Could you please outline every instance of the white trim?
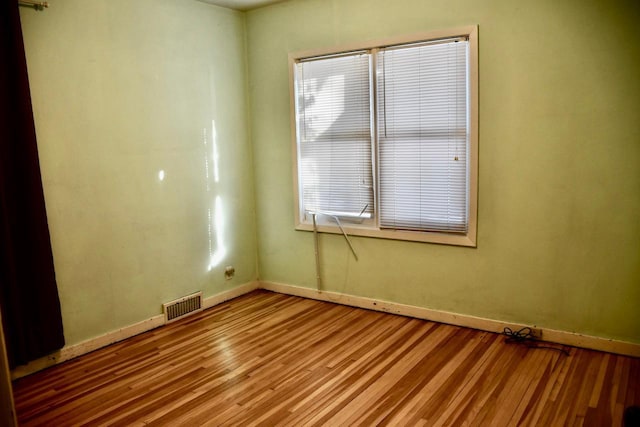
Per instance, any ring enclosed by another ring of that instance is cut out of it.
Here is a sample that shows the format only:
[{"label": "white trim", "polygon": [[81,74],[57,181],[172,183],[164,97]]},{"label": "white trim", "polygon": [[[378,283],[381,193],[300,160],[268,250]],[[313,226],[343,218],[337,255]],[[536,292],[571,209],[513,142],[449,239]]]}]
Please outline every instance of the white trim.
[{"label": "white trim", "polygon": [[[445,29],[439,29],[405,35],[329,47],[323,47],[288,53],[289,80],[291,153],[292,157],[292,180],[294,193],[294,228],[299,231],[313,231],[313,226],[310,221],[304,219],[301,210],[301,196],[300,191],[296,110],[295,77],[295,63],[302,59],[319,57],[329,55],[372,50],[415,42],[463,37],[469,38],[469,73],[468,78],[470,83],[469,102],[469,157],[468,174],[469,180],[468,221],[466,233],[452,233],[432,231],[420,231],[385,229],[379,227],[379,215],[377,211],[375,224],[369,223],[344,227],[347,234],[357,236],[471,247],[477,247],[478,186],[479,102],[478,90],[479,84],[478,49],[478,24]],[[342,233],[333,223],[318,223],[317,232],[342,234]],[[378,160],[373,171],[375,188],[374,197],[376,211],[378,208],[379,186]],[[375,137],[372,146],[378,144]],[[375,115],[376,108],[372,106]]]},{"label": "white trim", "polygon": [[260,288],[258,281],[253,281],[239,286],[230,290],[219,293],[209,297],[204,298],[203,303],[203,309],[207,309],[220,304],[226,301],[236,298],[245,294],[251,292]]},{"label": "white trim", "polygon": [[107,333],[70,346],[66,346],[56,352],[17,367],[10,373],[13,380],[26,376],[41,370],[77,357],[106,346],[158,327],[164,325],[165,315],[161,314],[142,321]]},{"label": "white trim", "polygon": [[532,327],[542,332],[543,341],[636,357],[640,357],[640,344],[585,335],[573,332],[561,331],[529,325],[525,325],[437,310],[334,292],[326,291],[319,291],[315,289],[273,282],[260,281],[260,288],[275,292],[366,309],[407,316],[442,323],[482,330],[495,333],[501,333],[506,326],[516,330],[527,326]]},{"label": "white trim", "polygon": [[322,56],[339,53],[355,52],[416,42],[461,37],[477,36],[477,24],[462,26],[453,28],[432,30],[397,36],[354,43],[303,50],[289,53],[289,58],[294,61],[301,59]]},{"label": "white trim", "polygon": [[[413,306],[334,292],[322,291],[304,287],[265,281],[253,281],[203,299],[204,310],[258,289],[264,289],[269,291],[366,309],[401,315],[497,333],[501,333],[505,327],[520,328],[532,325],[524,325]],[[164,325],[164,315],[162,314],[62,349],[11,371],[11,379],[14,380],[112,344]],[[640,344],[584,335],[577,333],[535,327],[542,332],[542,336],[545,341],[636,357],[640,357]]]},{"label": "white trim", "polygon": [[[26,365],[16,367],[11,373],[11,379],[14,380],[31,374],[46,368],[83,355],[93,351],[153,329],[165,325],[165,318],[164,313],[136,323],[107,333],[70,346],[66,346],[59,350],[49,355],[30,362]],[[207,297],[203,299],[203,309],[209,308],[257,289],[259,288],[259,283],[255,281],[244,284],[232,289]]]},{"label": "white trim", "polygon": [[[359,227],[355,225],[348,226],[343,223],[343,227],[346,233],[350,236],[356,236],[377,238],[442,244],[471,247],[476,247],[476,242],[469,233],[463,234],[400,230],[384,229],[369,227]],[[317,225],[317,232],[333,234],[342,234],[342,231],[334,225]],[[313,225],[300,222],[295,224],[295,229],[299,231],[313,231]],[[472,223],[470,215],[469,220],[469,229],[473,228],[475,231],[475,219]],[[470,212],[476,212],[476,209],[470,209]]]}]

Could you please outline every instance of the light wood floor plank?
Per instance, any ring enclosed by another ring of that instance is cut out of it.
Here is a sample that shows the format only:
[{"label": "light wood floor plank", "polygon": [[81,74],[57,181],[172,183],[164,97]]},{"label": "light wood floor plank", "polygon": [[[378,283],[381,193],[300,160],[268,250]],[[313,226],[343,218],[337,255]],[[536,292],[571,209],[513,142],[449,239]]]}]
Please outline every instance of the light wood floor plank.
[{"label": "light wood floor plank", "polygon": [[625,406],[640,405],[640,359],[567,347],[568,356],[558,351],[504,343],[503,337],[495,334],[257,290],[187,318],[15,381],[14,386],[15,402],[21,426],[121,425],[126,426],[203,426],[232,425],[251,426],[426,425],[556,426],[620,425]]}]

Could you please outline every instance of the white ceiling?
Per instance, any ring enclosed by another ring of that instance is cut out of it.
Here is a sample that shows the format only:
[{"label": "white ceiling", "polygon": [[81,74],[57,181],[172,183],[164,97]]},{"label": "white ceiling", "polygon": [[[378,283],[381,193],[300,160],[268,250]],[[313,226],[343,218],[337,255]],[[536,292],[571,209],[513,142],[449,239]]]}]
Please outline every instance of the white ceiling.
[{"label": "white ceiling", "polygon": [[241,11],[245,11],[268,5],[272,4],[277,3],[284,0],[198,0],[203,2],[220,6]]}]

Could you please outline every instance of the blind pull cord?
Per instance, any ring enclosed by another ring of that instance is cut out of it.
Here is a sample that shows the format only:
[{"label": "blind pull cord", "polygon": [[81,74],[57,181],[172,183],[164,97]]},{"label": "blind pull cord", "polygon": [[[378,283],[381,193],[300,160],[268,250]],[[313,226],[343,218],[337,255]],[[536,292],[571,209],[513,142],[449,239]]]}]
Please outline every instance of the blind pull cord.
[{"label": "blind pull cord", "polygon": [[347,243],[353,254],[356,261],[358,261],[358,257],[347,234],[343,228],[337,216],[333,215],[327,215],[329,216],[335,220]]},{"label": "blind pull cord", "polygon": [[[319,212],[315,212],[307,211],[308,214],[311,214],[313,222],[314,243],[314,247],[316,266],[316,275],[317,289],[320,290],[321,284],[320,264],[319,255],[318,235],[317,222],[317,215],[323,215],[327,216],[331,218],[335,221],[343,235],[356,261],[358,261],[358,257],[352,244],[338,217],[338,216],[327,213]],[[366,205],[363,210],[366,209]]]}]

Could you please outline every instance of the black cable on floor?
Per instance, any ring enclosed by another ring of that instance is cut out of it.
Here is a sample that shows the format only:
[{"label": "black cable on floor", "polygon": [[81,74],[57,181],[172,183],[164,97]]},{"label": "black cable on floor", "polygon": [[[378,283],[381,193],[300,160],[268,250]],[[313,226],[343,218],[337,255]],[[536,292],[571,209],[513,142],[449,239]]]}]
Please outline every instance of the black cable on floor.
[{"label": "black cable on floor", "polygon": [[524,327],[517,331],[514,331],[507,327],[505,327],[502,334],[506,336],[505,343],[518,343],[527,345],[527,347],[531,348],[548,349],[558,351],[562,353],[569,357],[570,353],[563,348],[561,348],[538,344],[535,337],[532,333],[532,329],[528,327]]}]

